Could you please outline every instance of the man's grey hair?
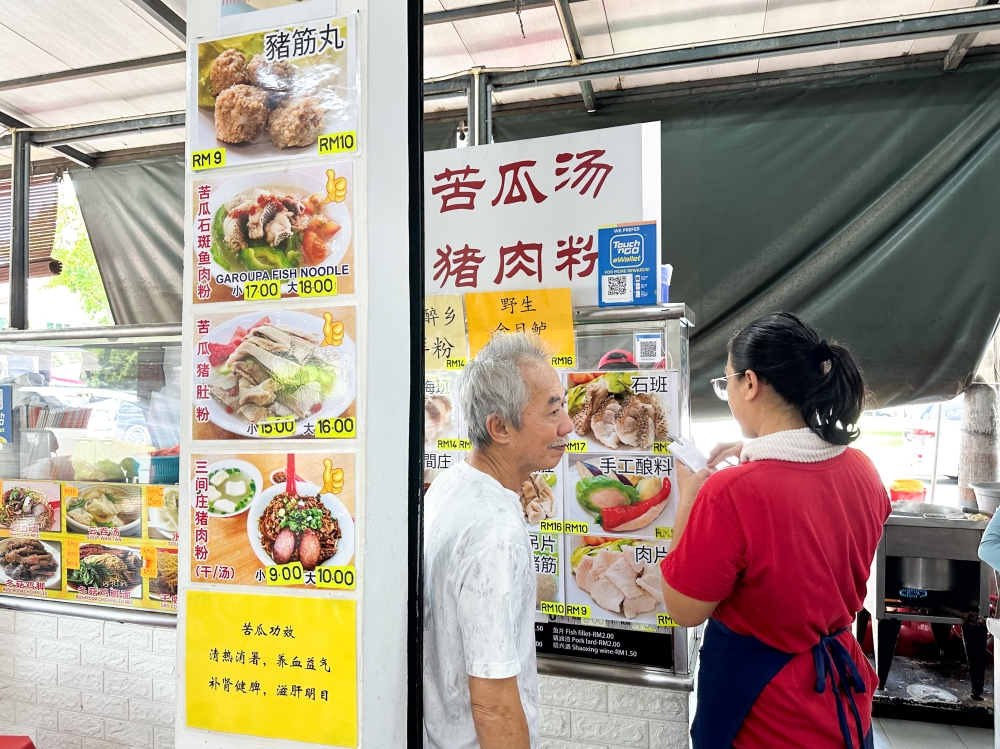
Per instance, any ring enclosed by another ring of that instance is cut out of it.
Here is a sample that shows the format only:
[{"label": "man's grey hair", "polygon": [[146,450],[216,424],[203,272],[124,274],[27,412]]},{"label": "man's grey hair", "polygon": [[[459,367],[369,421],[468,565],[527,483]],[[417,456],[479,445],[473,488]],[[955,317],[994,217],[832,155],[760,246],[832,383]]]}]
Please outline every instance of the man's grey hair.
[{"label": "man's grey hair", "polygon": [[530,363],[550,364],[550,355],[539,338],[522,333],[494,335],[462,372],[458,386],[458,398],[460,410],[467,425],[472,446],[478,449],[486,448],[493,442],[487,427],[488,416],[497,414],[516,429],[520,429],[523,415],[531,396],[522,376],[521,366]]}]

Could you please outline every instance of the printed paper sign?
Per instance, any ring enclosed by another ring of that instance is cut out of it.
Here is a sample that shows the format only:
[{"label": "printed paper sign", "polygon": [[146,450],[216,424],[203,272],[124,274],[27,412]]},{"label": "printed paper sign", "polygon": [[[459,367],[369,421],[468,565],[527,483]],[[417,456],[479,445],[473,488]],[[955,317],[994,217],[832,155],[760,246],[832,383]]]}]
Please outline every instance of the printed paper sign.
[{"label": "printed paper sign", "polygon": [[549,348],[553,367],[571,367],[575,365],[575,344],[573,332],[573,313],[570,288],[561,288],[511,292],[487,292],[465,295],[465,304],[468,323],[470,352],[473,358],[495,333],[521,332],[538,335]]},{"label": "printed paper sign", "polygon": [[462,295],[458,294],[425,296],[424,314],[425,328],[424,337],[425,371],[455,370],[463,368],[467,363],[469,355]]},{"label": "printed paper sign", "polygon": [[600,279],[599,306],[657,305],[658,295],[659,258],[656,221],[648,222],[600,227],[598,234],[599,257],[598,264]]}]

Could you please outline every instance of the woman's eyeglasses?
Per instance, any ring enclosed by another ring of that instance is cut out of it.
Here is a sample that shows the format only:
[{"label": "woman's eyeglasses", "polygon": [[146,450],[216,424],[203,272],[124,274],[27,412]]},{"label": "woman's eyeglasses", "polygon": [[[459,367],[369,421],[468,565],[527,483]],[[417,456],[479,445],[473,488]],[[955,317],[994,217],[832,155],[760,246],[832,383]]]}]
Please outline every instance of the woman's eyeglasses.
[{"label": "woman's eyeglasses", "polygon": [[710,381],[713,387],[714,392],[718,398],[724,401],[728,401],[729,397],[727,387],[729,379],[733,377],[738,377],[745,374],[746,370],[740,372],[712,379]]}]

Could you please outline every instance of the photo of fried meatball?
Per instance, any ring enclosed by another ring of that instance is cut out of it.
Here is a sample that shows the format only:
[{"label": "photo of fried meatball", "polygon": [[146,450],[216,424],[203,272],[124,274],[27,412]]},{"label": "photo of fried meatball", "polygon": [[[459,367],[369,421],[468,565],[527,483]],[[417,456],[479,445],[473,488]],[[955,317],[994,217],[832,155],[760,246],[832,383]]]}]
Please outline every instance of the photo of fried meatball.
[{"label": "photo of fried meatball", "polygon": [[323,127],[324,112],[315,98],[307,96],[296,96],[288,99],[279,104],[270,117],[270,136],[274,145],[282,149],[297,146],[308,146],[316,141]]},{"label": "photo of fried meatball", "polygon": [[233,144],[244,143],[252,140],[262,132],[267,123],[269,112],[266,92],[249,85],[236,85],[226,89],[217,97],[215,105],[215,137],[220,141]]},{"label": "photo of fried meatball", "polygon": [[290,91],[297,69],[287,61],[279,60],[270,63],[260,54],[254,56],[246,66],[246,71],[251,84],[269,91]]},{"label": "photo of fried meatball", "polygon": [[209,76],[213,96],[217,96],[226,90],[236,85],[249,84],[250,80],[247,71],[247,62],[246,57],[241,51],[231,48],[221,53],[213,63],[210,69]]}]

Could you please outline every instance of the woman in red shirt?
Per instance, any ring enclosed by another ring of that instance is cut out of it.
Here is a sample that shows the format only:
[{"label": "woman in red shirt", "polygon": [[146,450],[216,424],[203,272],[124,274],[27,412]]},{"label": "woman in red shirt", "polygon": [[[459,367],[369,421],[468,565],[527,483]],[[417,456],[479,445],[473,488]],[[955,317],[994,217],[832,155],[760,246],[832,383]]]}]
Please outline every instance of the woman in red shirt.
[{"label": "woman in red shirt", "polygon": [[716,472],[709,469],[693,475],[678,464],[680,495],[671,550],[662,564],[666,608],[678,625],[695,626],[709,619],[701,651],[697,711],[691,730],[694,749],[747,749],[872,747],[871,702],[878,678],[849,629],[863,602],[870,568],[891,503],[876,471],[864,453],[846,447],[860,435],[856,427],[867,394],[860,370],[847,348],[820,339],[814,330],[789,313],[764,316],[736,334],[730,342],[725,376],[712,381],[718,396],[727,401],[748,442],[717,446],[710,457],[710,467],[738,454],[741,465]]}]

